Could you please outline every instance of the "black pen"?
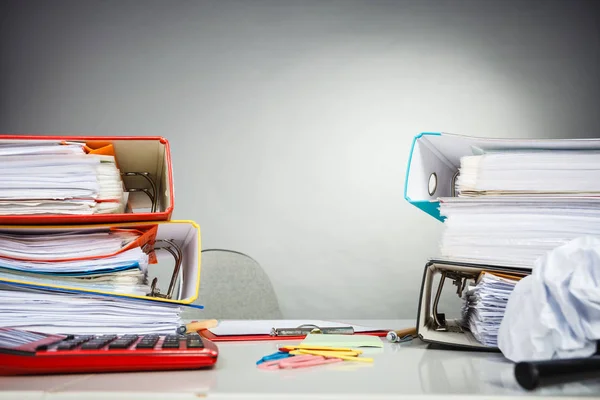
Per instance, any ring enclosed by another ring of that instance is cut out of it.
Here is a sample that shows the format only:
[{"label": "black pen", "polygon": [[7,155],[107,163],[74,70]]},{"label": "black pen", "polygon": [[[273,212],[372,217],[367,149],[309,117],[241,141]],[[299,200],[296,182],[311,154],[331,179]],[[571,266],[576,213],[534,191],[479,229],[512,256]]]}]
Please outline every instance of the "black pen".
[{"label": "black pen", "polygon": [[514,370],[516,379],[521,387],[527,390],[533,390],[539,387],[582,381],[590,379],[600,379],[600,356],[592,356],[585,358],[557,359],[553,360],[522,362],[517,363]]}]

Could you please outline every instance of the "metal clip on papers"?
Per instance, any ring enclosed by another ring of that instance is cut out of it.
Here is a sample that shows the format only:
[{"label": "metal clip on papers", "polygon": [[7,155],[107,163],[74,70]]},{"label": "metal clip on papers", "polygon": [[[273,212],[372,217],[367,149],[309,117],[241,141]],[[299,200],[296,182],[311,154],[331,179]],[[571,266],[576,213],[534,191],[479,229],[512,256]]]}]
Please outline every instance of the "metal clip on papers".
[{"label": "metal clip on papers", "polygon": [[319,327],[315,325],[310,324],[301,325],[296,328],[272,328],[270,335],[273,336],[299,336],[311,334],[345,334],[350,335],[354,334],[354,330],[352,326],[344,327]]}]

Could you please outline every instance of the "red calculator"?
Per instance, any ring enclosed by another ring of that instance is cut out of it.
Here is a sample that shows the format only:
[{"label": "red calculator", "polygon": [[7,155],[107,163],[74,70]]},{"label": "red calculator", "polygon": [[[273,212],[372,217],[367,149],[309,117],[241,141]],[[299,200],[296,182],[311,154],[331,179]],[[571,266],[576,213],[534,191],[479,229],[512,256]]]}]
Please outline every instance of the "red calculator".
[{"label": "red calculator", "polygon": [[195,333],[182,335],[177,334],[169,335],[148,334],[143,335],[53,335],[0,327],[0,375],[24,375],[145,371],[197,369],[213,366],[218,359],[218,349],[215,344]]}]

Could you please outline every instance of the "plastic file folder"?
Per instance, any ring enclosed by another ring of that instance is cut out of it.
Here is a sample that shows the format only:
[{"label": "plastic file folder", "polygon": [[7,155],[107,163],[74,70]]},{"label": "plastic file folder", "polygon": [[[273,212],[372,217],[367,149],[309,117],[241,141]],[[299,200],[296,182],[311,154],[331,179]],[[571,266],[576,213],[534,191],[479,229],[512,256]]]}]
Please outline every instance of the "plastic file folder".
[{"label": "plastic file folder", "polygon": [[423,211],[440,220],[444,220],[439,211],[439,197],[454,197],[454,185],[459,169],[461,157],[478,154],[485,151],[506,150],[600,150],[600,139],[505,139],[479,138],[446,133],[422,133],[414,137],[409,156],[404,191],[404,196],[406,200]]},{"label": "plastic file folder", "polygon": [[76,215],[51,214],[9,215],[0,215],[0,224],[31,225],[66,224],[80,224],[143,221],[165,221],[170,220],[174,206],[173,174],[169,143],[166,139],[159,137],[109,137],[75,136],[40,136],[0,135],[0,146],[22,142],[24,146],[36,143],[53,142],[61,141],[83,143],[92,151],[104,154],[104,150],[109,148],[114,152],[117,165],[120,171],[125,188],[125,192],[129,199],[129,207],[124,212],[108,214]]},{"label": "plastic file folder", "polygon": [[[200,283],[201,257],[201,239],[199,226],[192,221],[171,221],[167,222],[106,224],[73,226],[68,225],[56,226],[0,226],[0,234],[10,235],[21,234],[34,235],[76,232],[93,232],[133,228],[148,232],[156,233],[151,237],[144,238],[143,247],[144,251],[161,261],[154,266],[148,267],[148,281],[152,282],[149,292],[141,295],[111,291],[96,290],[89,288],[84,284],[74,284],[64,281],[56,283],[41,282],[39,277],[33,278],[31,274],[22,273],[0,274],[0,283],[5,283],[53,291],[65,291],[79,293],[88,293],[125,298],[133,298],[177,304],[191,304],[197,299]],[[53,275],[47,275],[50,279]],[[162,278],[158,279],[159,274]]]}]

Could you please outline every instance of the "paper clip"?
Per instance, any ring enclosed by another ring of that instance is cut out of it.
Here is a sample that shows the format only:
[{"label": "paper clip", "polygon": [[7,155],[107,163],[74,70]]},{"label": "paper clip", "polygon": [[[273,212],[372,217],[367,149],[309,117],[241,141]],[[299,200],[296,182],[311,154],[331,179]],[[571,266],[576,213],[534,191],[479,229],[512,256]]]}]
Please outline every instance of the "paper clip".
[{"label": "paper clip", "polygon": [[121,174],[124,177],[129,177],[138,176],[144,178],[150,184],[151,190],[144,188],[126,188],[126,192],[142,192],[146,194],[150,198],[152,205],[151,212],[156,212],[157,208],[158,198],[158,194],[156,185],[154,181],[150,177],[150,172],[126,172]]},{"label": "paper clip", "polygon": [[299,350],[295,350],[290,352],[290,354],[297,355],[308,355],[321,356],[327,358],[335,358],[347,361],[354,361],[370,363],[374,362],[373,358],[363,357],[358,357],[358,353],[354,352],[325,351],[313,350],[305,350],[301,349]]},{"label": "paper clip", "polygon": [[283,346],[279,349],[280,351],[289,352],[296,350],[305,350],[322,351],[339,352],[343,353],[348,352],[356,353],[357,355],[362,354],[361,350],[349,348],[312,345],[298,344],[300,345],[289,345]]},{"label": "paper clip", "polygon": [[286,351],[293,355],[309,355],[322,356],[326,358],[337,358],[348,361],[373,362],[373,359],[364,357],[360,358],[358,356],[363,353],[361,350],[346,348],[340,348],[324,346],[317,346],[300,344],[298,345],[290,345],[281,347],[280,351],[286,352]]},{"label": "paper clip", "polygon": [[172,240],[165,240],[156,240],[156,243],[165,243],[165,246],[154,247],[154,250],[164,250],[168,252],[173,256],[175,263],[170,283],[166,294],[161,294],[159,288],[157,287],[158,279],[156,276],[152,281],[151,286],[151,291],[147,296],[171,299],[175,288],[175,284],[181,271],[181,280],[183,283],[183,272],[181,269],[183,254],[179,246]]},{"label": "paper clip", "polygon": [[268,370],[289,369],[302,368],[333,363],[342,362],[341,358],[326,358],[321,356],[311,355],[301,355],[273,360],[264,362],[258,365],[258,368]]},{"label": "paper clip", "polygon": [[273,336],[300,336],[310,334],[346,334],[350,335],[354,334],[354,330],[352,326],[344,327],[324,327],[322,328],[315,325],[309,324],[303,324],[296,328],[272,328],[270,335]]},{"label": "paper clip", "polygon": [[288,352],[284,352],[280,351],[263,357],[255,363],[257,364],[255,365],[259,365],[266,362],[278,360],[291,357],[293,356]]}]

